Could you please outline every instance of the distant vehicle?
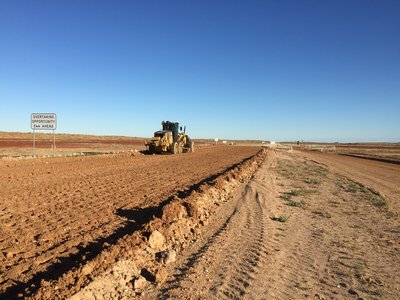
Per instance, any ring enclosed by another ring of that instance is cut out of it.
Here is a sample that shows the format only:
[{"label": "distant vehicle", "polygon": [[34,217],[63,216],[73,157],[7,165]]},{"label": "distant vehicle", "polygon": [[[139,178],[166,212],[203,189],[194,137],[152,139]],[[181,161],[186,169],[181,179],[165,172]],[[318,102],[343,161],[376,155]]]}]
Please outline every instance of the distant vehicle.
[{"label": "distant vehicle", "polygon": [[153,138],[148,142],[146,140],[145,144],[149,153],[166,153],[179,154],[185,152],[194,152],[194,143],[189,137],[186,133],[186,125],[184,128],[182,133],[182,127],[180,127],[178,122],[163,121],[161,124],[162,126],[162,130],[156,131]]}]

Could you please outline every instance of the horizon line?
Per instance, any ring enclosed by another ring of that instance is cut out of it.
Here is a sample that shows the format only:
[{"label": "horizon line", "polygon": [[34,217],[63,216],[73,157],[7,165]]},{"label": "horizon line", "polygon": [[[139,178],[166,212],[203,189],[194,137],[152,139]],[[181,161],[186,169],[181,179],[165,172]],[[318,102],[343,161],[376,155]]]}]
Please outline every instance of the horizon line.
[{"label": "horizon line", "polygon": [[[367,140],[363,139],[351,141],[347,140],[343,142],[343,139],[338,139],[320,138],[322,139],[313,138],[308,140],[298,139],[300,140],[294,139],[256,139],[246,138],[242,139],[222,138],[218,138],[218,142],[225,141],[242,141],[267,142],[273,141],[283,143],[295,143],[299,142],[300,144],[311,143],[320,143],[343,144],[361,144],[365,143],[368,144],[377,143],[396,144],[400,144],[400,138],[396,142],[394,138],[393,141],[388,141],[375,139]],[[126,135],[104,134],[82,133],[58,132],[53,132],[57,135],[76,135],[87,136],[110,137],[121,137],[137,139],[147,139],[152,137],[130,136]],[[29,134],[33,134],[33,130],[31,131],[4,131],[0,130],[0,133],[6,133]],[[53,133],[51,130],[36,130],[34,134],[47,134],[52,135]],[[214,141],[215,137],[212,138],[208,137],[192,138],[195,140],[207,140]]]}]

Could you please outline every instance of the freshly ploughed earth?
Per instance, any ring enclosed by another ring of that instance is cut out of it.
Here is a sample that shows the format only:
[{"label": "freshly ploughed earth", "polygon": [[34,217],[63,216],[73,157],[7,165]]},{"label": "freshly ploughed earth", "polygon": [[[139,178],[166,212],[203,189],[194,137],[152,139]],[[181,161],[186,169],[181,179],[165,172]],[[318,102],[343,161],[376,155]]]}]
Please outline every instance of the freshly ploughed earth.
[{"label": "freshly ploughed earth", "polygon": [[[184,248],[178,248],[176,260],[165,265],[165,280],[158,281],[148,275],[139,287],[137,278],[126,285],[126,298],[121,293],[117,298],[165,299],[294,299],[304,298],[323,299],[400,299],[400,225],[398,215],[400,211],[400,165],[332,154],[298,151],[288,152],[268,150],[252,175],[240,181],[227,199],[214,206],[206,221],[201,221],[202,231]],[[259,152],[260,147],[219,146],[202,148],[195,152],[178,155],[143,155],[139,153],[99,156],[0,161],[0,298],[17,298],[52,299],[67,298],[82,289],[72,289],[74,285],[83,286],[78,277],[64,287],[74,292],[66,292],[59,286],[48,284],[47,293],[43,293],[49,281],[57,281],[72,269],[101,254],[104,249],[117,243],[123,235],[134,234],[127,229],[119,234],[121,228],[126,228],[132,211],[139,212],[160,205],[173,195],[182,197],[194,187],[211,180]]]},{"label": "freshly ploughed earth", "polygon": [[260,150],[256,147],[222,147],[201,148],[197,152],[178,155],[141,155],[140,153],[119,155],[103,155],[87,157],[54,158],[29,160],[0,161],[0,221],[1,225],[0,244],[0,294],[14,285],[30,281],[36,274],[45,271],[55,263],[74,254],[92,242],[111,235],[126,223],[127,217],[125,213],[133,209],[155,206],[176,192],[182,191],[208,177],[217,174],[251,156]]}]

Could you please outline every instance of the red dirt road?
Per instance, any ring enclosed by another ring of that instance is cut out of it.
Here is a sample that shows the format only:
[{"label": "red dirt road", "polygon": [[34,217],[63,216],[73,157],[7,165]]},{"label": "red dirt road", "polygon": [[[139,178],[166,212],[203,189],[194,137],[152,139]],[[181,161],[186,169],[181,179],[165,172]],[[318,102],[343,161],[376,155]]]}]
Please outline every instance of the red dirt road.
[{"label": "red dirt road", "polygon": [[0,162],[0,262],[0,296],[14,286],[17,290],[27,285],[38,284],[42,277],[51,273],[60,275],[76,264],[76,260],[84,260],[92,257],[119,238],[118,229],[128,222],[138,223],[146,221],[131,215],[135,208],[143,208],[158,205],[172,195],[188,188],[206,178],[219,173],[247,158],[252,156],[261,148],[255,147],[234,147],[223,146],[203,148],[194,153],[178,155],[137,156],[123,155],[29,160]]},{"label": "red dirt road", "polygon": [[378,191],[384,195],[390,201],[389,206],[394,210],[400,213],[400,165],[354,157],[345,156],[333,154],[304,151],[296,152],[308,158],[322,163],[330,167],[345,176],[357,181]]}]

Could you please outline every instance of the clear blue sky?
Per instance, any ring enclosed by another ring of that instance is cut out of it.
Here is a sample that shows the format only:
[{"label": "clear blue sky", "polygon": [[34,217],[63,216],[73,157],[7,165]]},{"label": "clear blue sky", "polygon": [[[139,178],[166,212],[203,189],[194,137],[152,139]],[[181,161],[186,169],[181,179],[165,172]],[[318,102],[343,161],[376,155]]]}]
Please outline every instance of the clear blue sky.
[{"label": "clear blue sky", "polygon": [[329,1],[187,1],[42,1],[0,0],[0,131],[30,131],[29,117],[31,112],[54,112],[58,114],[58,132],[108,135],[151,136],[163,120],[179,121],[187,125],[189,134],[194,137],[245,139],[349,141],[400,141],[400,1],[335,0]]}]

